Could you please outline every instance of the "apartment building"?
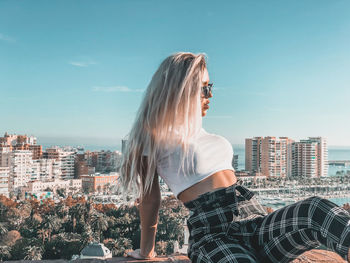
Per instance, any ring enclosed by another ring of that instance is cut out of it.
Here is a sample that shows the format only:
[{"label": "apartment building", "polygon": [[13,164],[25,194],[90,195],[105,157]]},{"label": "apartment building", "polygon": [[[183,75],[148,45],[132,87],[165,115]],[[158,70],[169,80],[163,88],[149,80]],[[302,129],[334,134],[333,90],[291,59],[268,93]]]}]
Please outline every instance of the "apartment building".
[{"label": "apartment building", "polygon": [[300,140],[300,142],[295,142],[287,137],[280,137],[278,138],[269,136],[267,137],[261,137],[247,138],[245,147],[246,151],[246,170],[254,174],[259,173],[268,177],[289,177],[293,176],[304,177],[313,177],[328,176],[328,152],[326,139],[321,137],[310,137],[305,140]]},{"label": "apartment building", "polygon": [[37,145],[37,138],[33,136],[21,135],[12,134],[12,135],[5,133],[4,137],[0,137],[0,149],[5,147],[9,148],[9,151],[22,150],[27,150],[32,151],[32,158],[35,159],[40,159],[42,155],[42,147],[41,145]]},{"label": "apartment building", "polygon": [[44,191],[48,189],[52,192],[54,193],[58,188],[62,188],[65,189],[67,194],[71,192],[74,192],[78,191],[82,189],[82,180],[80,179],[76,179],[64,180],[56,179],[49,181],[45,182],[39,181],[32,181],[28,182],[26,186],[22,188],[23,193],[27,195],[30,194],[39,194]]},{"label": "apartment building", "polygon": [[89,175],[85,175],[81,176],[82,182],[82,187],[84,191],[84,192],[91,193],[98,191],[102,191],[106,189],[108,185],[109,186],[113,186],[117,185],[117,181],[120,174],[113,172],[114,173],[104,174],[97,173]]},{"label": "apartment building", "polygon": [[238,169],[238,163],[239,155],[235,154],[233,156],[232,162],[232,166],[235,170],[236,172]]},{"label": "apartment building", "polygon": [[9,184],[10,172],[10,168],[8,167],[0,167],[0,195],[5,195],[3,196],[9,197]]},{"label": "apartment building", "polygon": [[43,157],[47,159],[54,159],[60,162],[61,175],[61,179],[73,179],[74,177],[74,165],[76,152],[71,150],[61,148],[56,146],[57,147],[53,147],[46,149],[47,150],[43,153]]},{"label": "apartment building", "polygon": [[294,141],[286,137],[280,137],[278,138],[269,136],[267,137],[258,137],[250,138],[246,139],[246,170],[252,173],[260,173],[265,176],[270,177],[287,177],[291,175],[292,162],[291,161],[291,145]]},{"label": "apartment building", "polygon": [[261,163],[261,145],[263,137],[256,137],[252,138],[249,138],[245,139],[245,170],[253,173],[257,172],[260,172],[261,168],[260,169]]},{"label": "apartment building", "polygon": [[18,192],[21,188],[27,184],[27,182],[31,180],[31,172],[33,162],[32,157],[32,152],[28,150],[16,150],[11,152],[9,156],[10,178],[9,182],[10,187],[10,191]]},{"label": "apartment building", "polygon": [[36,180],[47,181],[61,178],[62,173],[61,170],[61,162],[55,159],[36,159],[38,160],[33,160],[32,169],[31,180]]},{"label": "apartment building", "polygon": [[295,142],[292,147],[292,176],[305,177],[319,177],[328,175],[328,153],[327,142],[325,138],[319,137],[310,137],[304,140],[300,140],[300,142]]},{"label": "apartment building", "polygon": [[10,158],[11,150],[9,146],[1,146],[0,144],[0,167],[10,167]]}]

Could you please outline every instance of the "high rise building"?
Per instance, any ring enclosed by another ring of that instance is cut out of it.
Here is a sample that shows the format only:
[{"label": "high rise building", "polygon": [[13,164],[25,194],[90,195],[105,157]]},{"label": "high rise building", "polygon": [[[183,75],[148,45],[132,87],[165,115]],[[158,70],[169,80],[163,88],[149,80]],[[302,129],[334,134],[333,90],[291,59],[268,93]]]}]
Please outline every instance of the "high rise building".
[{"label": "high rise building", "polygon": [[236,172],[238,169],[238,161],[239,155],[238,154],[234,154],[233,157],[232,161],[232,165]]},{"label": "high rise building", "polygon": [[268,136],[270,137],[258,137],[250,138],[246,139],[246,170],[252,173],[260,173],[265,176],[270,177],[287,177],[291,175],[292,162],[291,161],[291,146],[293,141],[287,137],[281,137],[277,138]]},{"label": "high rise building", "polygon": [[33,160],[31,178],[31,180],[34,180],[47,181],[61,178],[61,162],[55,159],[36,159],[38,160]]},{"label": "high rise building", "polygon": [[319,177],[328,175],[328,153],[327,142],[325,138],[319,137],[309,137],[308,139],[293,143],[292,150],[292,176],[303,177]]},{"label": "high rise building", "polygon": [[0,167],[10,167],[10,158],[11,150],[9,146],[5,146],[1,147],[0,145]]},{"label": "high rise building", "polygon": [[11,152],[9,164],[10,164],[10,178],[9,183],[11,192],[13,191],[17,192],[31,180],[32,168],[32,162],[33,164],[32,156],[32,152],[27,150],[16,150]]},{"label": "high rise building", "polygon": [[86,155],[84,154],[77,154],[75,160],[75,178],[79,178],[83,175],[88,175],[89,173],[89,167],[87,162]]},{"label": "high rise building", "polygon": [[0,167],[0,195],[5,195],[3,196],[9,197],[9,186],[10,168],[8,167]]},{"label": "high rise building", "polygon": [[123,139],[122,140],[122,154],[125,154],[126,149],[128,141],[127,136]]},{"label": "high rise building", "polygon": [[263,137],[255,137],[253,138],[249,138],[245,139],[245,170],[253,173],[260,172],[261,156],[261,144]]},{"label": "high rise building", "polygon": [[60,162],[61,176],[60,180],[61,179],[73,179],[74,177],[74,165],[76,152],[69,149],[63,149],[59,147],[55,147],[47,148],[45,152],[43,153],[43,157],[49,159],[54,159]]},{"label": "high rise building", "polygon": [[36,145],[37,141],[36,137],[32,136],[22,135],[15,135],[17,134],[10,135],[6,133],[5,133],[4,137],[0,137],[0,151],[2,147],[3,148],[9,148],[9,151],[20,150],[28,150],[32,151],[33,155],[32,156],[33,159],[40,159],[42,155],[42,146],[40,145]]}]

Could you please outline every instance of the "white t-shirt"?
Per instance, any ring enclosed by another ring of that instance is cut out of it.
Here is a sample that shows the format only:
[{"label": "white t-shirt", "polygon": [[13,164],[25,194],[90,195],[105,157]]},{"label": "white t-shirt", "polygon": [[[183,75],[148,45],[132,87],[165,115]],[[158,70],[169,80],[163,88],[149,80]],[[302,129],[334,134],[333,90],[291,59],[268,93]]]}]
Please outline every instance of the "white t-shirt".
[{"label": "white t-shirt", "polygon": [[[218,135],[207,133],[203,128],[197,137],[190,142],[189,147],[189,154],[183,159],[184,154],[181,146],[175,146],[171,148],[163,148],[158,155],[157,162],[157,173],[165,182],[176,196],[186,189],[208,177],[216,172],[229,169],[235,171],[232,166],[233,152],[232,145],[223,137]],[[145,149],[144,155],[148,155]]]}]

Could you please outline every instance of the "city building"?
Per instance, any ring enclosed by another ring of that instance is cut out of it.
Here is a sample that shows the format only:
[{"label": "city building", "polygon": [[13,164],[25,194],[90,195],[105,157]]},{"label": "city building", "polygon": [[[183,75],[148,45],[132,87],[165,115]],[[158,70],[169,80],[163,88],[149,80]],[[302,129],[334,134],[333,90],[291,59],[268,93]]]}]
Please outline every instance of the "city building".
[{"label": "city building", "polygon": [[253,138],[249,138],[245,139],[245,170],[253,173],[254,172],[259,172],[260,170],[261,156],[261,144],[263,137],[255,137]]},{"label": "city building", "polygon": [[5,133],[4,137],[0,137],[0,149],[5,147],[9,147],[9,151],[22,150],[28,150],[33,152],[32,157],[33,159],[37,159],[41,158],[42,154],[42,147],[41,145],[37,145],[37,138],[33,136],[21,135],[15,135],[17,134],[10,135],[6,133]]},{"label": "city building", "polygon": [[122,140],[122,154],[125,154],[126,149],[128,141],[127,136],[123,139]]},{"label": "city building", "polygon": [[10,146],[0,146],[0,167],[10,167],[10,157],[11,151]]},{"label": "city building", "polygon": [[116,186],[118,182],[118,180],[119,174],[115,172],[107,174],[103,174],[97,173],[89,175],[83,175],[81,176],[82,184],[83,191],[86,193],[93,193],[97,191],[100,192],[108,190],[109,187]]},{"label": "city building", "polygon": [[12,150],[28,150],[32,152],[33,153],[32,158],[33,160],[40,159],[42,156],[42,146],[40,145],[21,144],[20,144],[18,144],[14,146],[13,145]]},{"label": "city building", "polygon": [[118,172],[121,164],[122,156],[121,152],[117,151],[102,151],[104,150],[97,152],[97,157],[96,172],[104,173],[117,172]]},{"label": "city building", "polygon": [[328,153],[327,142],[325,138],[319,137],[310,137],[302,141],[293,143],[292,148],[292,176],[299,177],[322,177],[328,175]]},{"label": "city building", "polygon": [[263,183],[264,182],[266,182],[267,176],[261,175],[263,174],[255,173],[253,174],[247,171],[236,171],[235,174],[238,180],[242,182],[243,185],[248,185],[246,186],[255,185],[259,185]]},{"label": "city building", "polygon": [[73,179],[75,171],[74,170],[75,157],[76,153],[73,149],[64,149],[56,146],[56,147],[47,148],[45,152],[43,153],[43,157],[47,159],[54,159],[60,162],[61,175],[61,179]]},{"label": "city building", "polygon": [[56,179],[54,180],[45,182],[39,181],[29,181],[26,186],[22,188],[23,193],[27,195],[31,194],[34,195],[39,195],[43,192],[50,192],[55,193],[57,189],[65,189],[66,193],[73,193],[81,190],[82,188],[82,181],[81,179],[77,179],[63,180]]},{"label": "city building", "polygon": [[62,175],[61,168],[61,162],[55,159],[36,159],[38,160],[33,160],[32,169],[31,180],[34,180],[47,181],[61,178],[61,173]]},{"label": "city building", "polygon": [[28,150],[16,150],[11,152],[9,160],[10,175],[9,184],[10,189],[9,190],[10,192],[14,191],[16,193],[20,191],[22,187],[24,187],[27,183],[27,182],[31,180],[32,166],[33,161],[32,158],[32,152]]},{"label": "city building", "polygon": [[77,154],[75,158],[75,178],[80,178],[81,175],[88,175],[89,173],[89,168],[87,160],[85,154]]},{"label": "city building", "polygon": [[258,137],[250,138],[246,139],[246,143],[245,147],[246,151],[246,167],[245,165],[246,170],[252,173],[260,173],[265,176],[270,177],[287,177],[291,176],[292,170],[292,161],[291,159],[292,143],[295,142],[287,137],[280,137],[278,138],[269,136],[267,137]]},{"label": "city building", "polygon": [[0,195],[5,195],[3,196],[9,197],[9,186],[10,168],[8,167],[0,167]]},{"label": "city building", "polygon": [[235,154],[233,156],[232,165],[236,172],[238,169],[238,161],[239,155]]}]

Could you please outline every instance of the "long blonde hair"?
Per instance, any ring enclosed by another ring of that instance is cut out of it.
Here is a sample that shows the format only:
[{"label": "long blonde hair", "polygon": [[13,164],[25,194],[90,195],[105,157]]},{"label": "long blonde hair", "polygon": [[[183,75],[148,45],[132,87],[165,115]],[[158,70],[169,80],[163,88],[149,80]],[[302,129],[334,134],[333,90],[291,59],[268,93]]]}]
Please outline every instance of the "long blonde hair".
[{"label": "long blonde hair", "polygon": [[[180,52],[169,56],[163,61],[153,76],[151,81],[147,88],[142,102],[138,111],[136,119],[131,130],[125,150],[123,154],[123,160],[120,173],[121,184],[124,190],[129,193],[133,193],[142,198],[151,189],[156,169],[157,154],[166,145],[174,144],[181,145],[185,153],[188,152],[188,147],[189,139],[200,131],[202,123],[200,95],[203,75],[206,68],[205,54],[196,54],[185,52]],[[147,164],[143,163],[142,154],[147,151]],[[147,170],[146,174],[142,174],[143,168],[147,165]]]}]

